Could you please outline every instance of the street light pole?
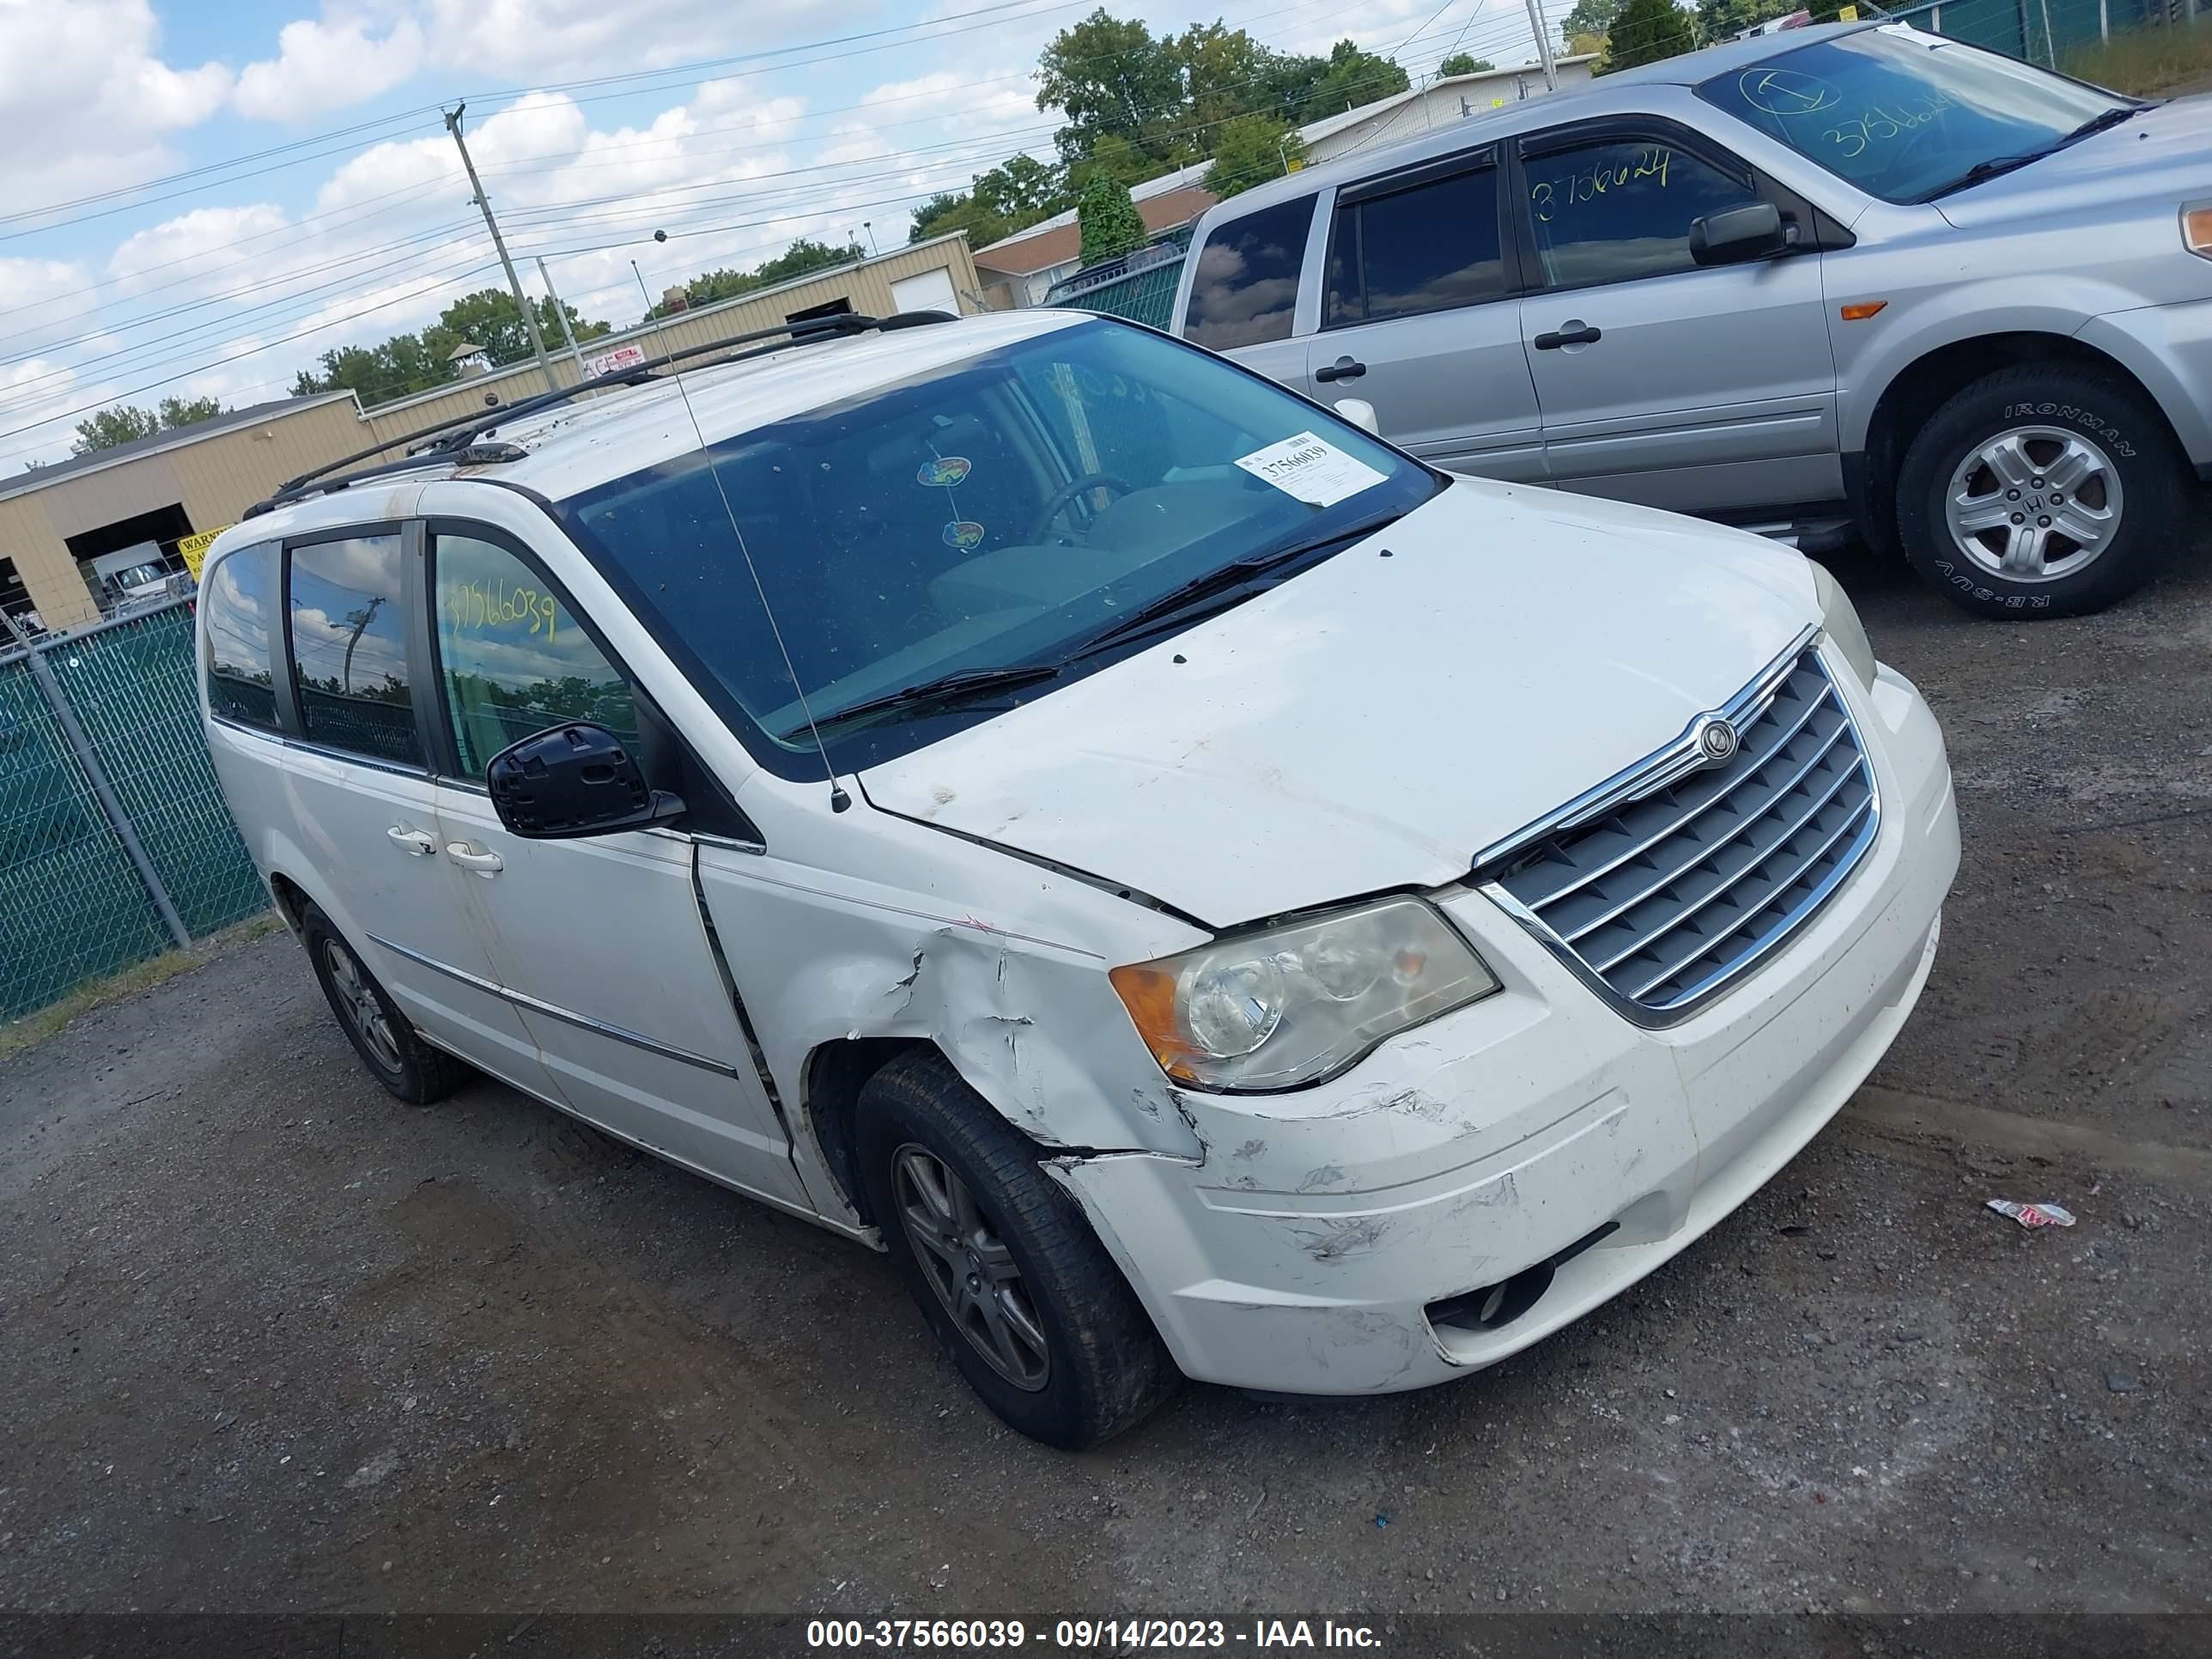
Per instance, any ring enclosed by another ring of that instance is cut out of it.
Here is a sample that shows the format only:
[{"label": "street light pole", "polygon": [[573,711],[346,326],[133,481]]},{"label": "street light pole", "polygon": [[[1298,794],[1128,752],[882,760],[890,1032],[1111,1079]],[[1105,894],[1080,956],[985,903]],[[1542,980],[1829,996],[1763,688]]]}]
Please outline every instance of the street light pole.
[{"label": "street light pole", "polygon": [[567,308],[561,300],[554,286],[546,261],[543,256],[537,256],[536,262],[560,325],[569,352],[576,365],[580,380],[588,377],[580,347],[568,319]]},{"label": "street light pole", "polygon": [[1558,81],[1554,58],[1550,41],[1547,25],[1542,15],[1540,0],[1525,0],[1547,85],[1547,91],[1557,91]]},{"label": "street light pole", "polygon": [[559,389],[532,306],[524,292],[463,137],[461,123],[465,106],[465,101],[444,114],[445,123],[459,149],[473,191],[472,199],[481,210],[514,296],[520,312],[549,392]]}]

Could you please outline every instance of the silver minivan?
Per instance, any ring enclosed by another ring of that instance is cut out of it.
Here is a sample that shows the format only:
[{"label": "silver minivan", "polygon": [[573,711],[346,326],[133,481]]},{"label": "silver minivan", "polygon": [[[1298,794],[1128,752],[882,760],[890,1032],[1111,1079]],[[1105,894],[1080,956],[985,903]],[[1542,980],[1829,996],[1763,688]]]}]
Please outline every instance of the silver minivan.
[{"label": "silver minivan", "polygon": [[2212,466],[2212,99],[2144,104],[1903,24],[1814,27],[1698,52],[1296,173],[1216,205],[1200,222],[1176,301],[1175,331],[1324,401],[1356,398],[1373,406],[1382,434],[1441,467],[1717,517],[1820,550],[1856,531],[1979,615],[2036,617],[2094,611],[2148,580],[2179,538],[2191,485]]}]

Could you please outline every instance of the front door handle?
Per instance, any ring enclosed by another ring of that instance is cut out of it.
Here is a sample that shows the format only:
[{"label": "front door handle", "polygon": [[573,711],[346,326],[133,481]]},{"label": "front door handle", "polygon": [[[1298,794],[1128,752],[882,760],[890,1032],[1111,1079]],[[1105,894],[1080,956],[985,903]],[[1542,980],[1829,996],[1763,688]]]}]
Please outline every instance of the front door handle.
[{"label": "front door handle", "polygon": [[399,824],[387,828],[387,838],[413,856],[426,857],[432,855],[436,848],[434,837],[427,832],[406,829]]},{"label": "front door handle", "polygon": [[1549,350],[1596,343],[1603,337],[1598,327],[1583,324],[1580,319],[1571,319],[1561,331],[1538,333],[1531,342],[1535,349]]},{"label": "front door handle", "polygon": [[499,872],[503,866],[502,860],[496,852],[475,847],[468,843],[458,842],[447,844],[447,854],[453,861],[488,878]]},{"label": "front door handle", "polygon": [[1326,366],[1315,371],[1314,378],[1317,382],[1327,383],[1355,380],[1364,375],[1367,367],[1347,355],[1340,356],[1333,365]]}]

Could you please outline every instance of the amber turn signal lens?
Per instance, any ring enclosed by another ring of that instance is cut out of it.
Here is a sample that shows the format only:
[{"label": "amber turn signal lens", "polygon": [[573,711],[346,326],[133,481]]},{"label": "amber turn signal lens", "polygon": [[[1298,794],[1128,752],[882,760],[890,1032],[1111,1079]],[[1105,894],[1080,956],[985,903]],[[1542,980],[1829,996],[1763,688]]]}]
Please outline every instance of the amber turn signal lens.
[{"label": "amber turn signal lens", "polygon": [[1115,967],[1109,971],[1109,979],[1127,1010],[1139,1033],[1168,1075],[1187,1082],[1194,1076],[1188,1062],[1194,1051],[1181,1034],[1176,1013],[1176,975],[1148,963]]},{"label": "amber turn signal lens", "polygon": [[1873,301],[1845,304],[1840,307],[1840,314],[1843,319],[1848,321],[1863,320],[1871,318],[1884,309],[1887,303],[1886,300]]},{"label": "amber turn signal lens", "polygon": [[2198,205],[2183,208],[2181,215],[2182,233],[2185,246],[2193,252],[2212,258],[2212,205]]}]

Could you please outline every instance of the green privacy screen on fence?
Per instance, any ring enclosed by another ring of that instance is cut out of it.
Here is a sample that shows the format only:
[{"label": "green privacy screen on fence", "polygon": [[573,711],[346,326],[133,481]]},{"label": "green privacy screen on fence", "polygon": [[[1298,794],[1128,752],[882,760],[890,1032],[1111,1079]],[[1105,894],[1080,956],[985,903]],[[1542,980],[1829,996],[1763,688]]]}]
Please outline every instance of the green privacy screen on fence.
[{"label": "green privacy screen on fence", "polygon": [[[173,943],[21,649],[0,650],[0,1019],[40,1008],[82,981],[161,953]],[[220,796],[198,720],[191,609],[183,603],[35,646],[187,930],[197,938],[264,908],[269,900]]]}]

